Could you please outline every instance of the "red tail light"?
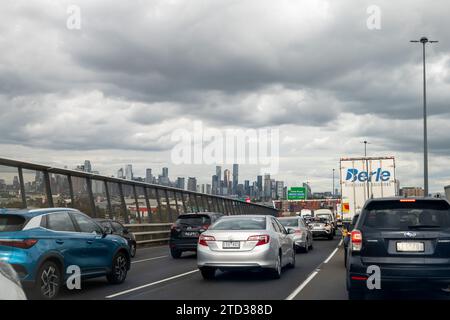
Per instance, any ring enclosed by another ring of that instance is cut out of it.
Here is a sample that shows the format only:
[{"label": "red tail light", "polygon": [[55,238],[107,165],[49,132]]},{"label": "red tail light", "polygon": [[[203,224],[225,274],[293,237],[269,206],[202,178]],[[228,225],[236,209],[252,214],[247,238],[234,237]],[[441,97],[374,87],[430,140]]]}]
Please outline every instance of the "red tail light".
[{"label": "red tail light", "polygon": [[7,239],[3,239],[5,240],[0,240],[0,246],[7,246],[19,248],[23,249],[27,249],[30,248],[35,245],[38,241],[37,239],[29,239],[19,240],[13,239],[9,240]]},{"label": "red tail light", "polygon": [[351,237],[352,251],[360,251],[362,246],[362,233],[358,230],[353,230],[351,233]]},{"label": "red tail light", "polygon": [[204,224],[206,225],[201,226],[201,229],[207,230],[208,229],[210,225],[208,224]]},{"label": "red tail light", "polygon": [[269,235],[253,235],[255,236],[251,236],[246,240],[249,241],[257,241],[256,246],[263,245],[269,243],[270,238]]},{"label": "red tail light", "polygon": [[298,230],[300,229],[296,230],[295,229],[295,234],[301,235],[302,234],[302,230]]},{"label": "red tail light", "polygon": [[205,246],[209,246],[208,245],[207,241],[215,241],[215,238],[213,236],[201,235],[200,235],[198,244]]}]

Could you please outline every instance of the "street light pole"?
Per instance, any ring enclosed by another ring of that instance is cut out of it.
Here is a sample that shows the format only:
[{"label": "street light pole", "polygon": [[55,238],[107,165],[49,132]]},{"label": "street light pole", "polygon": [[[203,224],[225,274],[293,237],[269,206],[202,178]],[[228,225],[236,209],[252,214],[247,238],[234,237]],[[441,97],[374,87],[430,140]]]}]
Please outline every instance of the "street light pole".
[{"label": "street light pole", "polygon": [[367,187],[367,199],[371,198],[370,197],[369,177],[368,159],[367,158],[367,147],[368,141],[366,140],[363,141],[364,145],[364,156],[366,165],[367,175],[366,185]]},{"label": "street light pole", "polygon": [[424,133],[423,131],[424,141],[424,196],[428,196],[429,191],[428,178],[428,154],[427,131],[427,115],[426,92],[426,69],[425,56],[426,58],[425,49],[425,45],[428,43],[437,43],[438,41],[429,40],[425,37],[423,37],[419,40],[412,40],[409,42],[418,43],[418,42],[422,43],[423,49],[422,51],[423,55],[423,127]]}]

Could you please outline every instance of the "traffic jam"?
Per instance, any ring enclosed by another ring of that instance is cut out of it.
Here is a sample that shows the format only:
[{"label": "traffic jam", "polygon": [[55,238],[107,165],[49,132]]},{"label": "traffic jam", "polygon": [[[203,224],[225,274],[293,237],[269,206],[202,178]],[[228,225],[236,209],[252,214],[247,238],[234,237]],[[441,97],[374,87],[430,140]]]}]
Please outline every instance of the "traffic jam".
[{"label": "traffic jam", "polygon": [[[293,269],[323,242],[341,239],[336,251],[343,256],[342,271],[335,277],[344,278],[348,300],[362,300],[383,292],[408,291],[437,291],[448,292],[450,281],[450,203],[443,197],[400,197],[395,195],[395,159],[391,157],[384,158],[341,158],[342,197],[337,207],[306,209],[295,212],[279,212],[278,216],[253,214],[243,215],[228,215],[218,212],[197,212],[180,214],[170,228],[167,249],[174,264],[181,263],[185,255],[194,255],[197,267],[204,281],[211,282],[221,273],[256,272],[266,279],[281,279],[286,269]],[[128,275],[133,272],[133,259],[139,250],[135,235],[124,225],[117,221],[108,219],[94,219],[76,209],[67,208],[5,209],[0,210],[0,278],[2,290],[1,299],[57,299],[63,287],[76,288],[89,279],[104,277],[111,286],[126,283]],[[369,174],[364,168],[377,168]]]}]

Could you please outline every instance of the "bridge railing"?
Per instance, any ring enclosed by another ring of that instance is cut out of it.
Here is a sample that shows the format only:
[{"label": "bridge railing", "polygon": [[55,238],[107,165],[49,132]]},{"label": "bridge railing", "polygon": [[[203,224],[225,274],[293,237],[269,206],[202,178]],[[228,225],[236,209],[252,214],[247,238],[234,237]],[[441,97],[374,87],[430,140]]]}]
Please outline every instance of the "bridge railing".
[{"label": "bridge railing", "polygon": [[140,223],[167,223],[174,222],[179,214],[190,212],[221,212],[228,215],[245,214],[277,215],[277,210],[271,207],[242,201],[221,196],[205,194],[181,189],[112,177],[81,171],[65,169],[8,159],[0,158],[0,207],[19,208],[70,207],[76,208],[94,218],[110,218],[127,224]]}]

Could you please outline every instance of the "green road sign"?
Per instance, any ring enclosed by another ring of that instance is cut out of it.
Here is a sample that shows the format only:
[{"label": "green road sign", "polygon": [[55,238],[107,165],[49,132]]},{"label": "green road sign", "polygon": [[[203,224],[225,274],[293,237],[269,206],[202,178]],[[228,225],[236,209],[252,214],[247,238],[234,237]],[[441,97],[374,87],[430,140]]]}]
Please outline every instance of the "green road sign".
[{"label": "green road sign", "polygon": [[290,187],[288,191],[288,200],[306,200],[306,188],[304,187]]}]

